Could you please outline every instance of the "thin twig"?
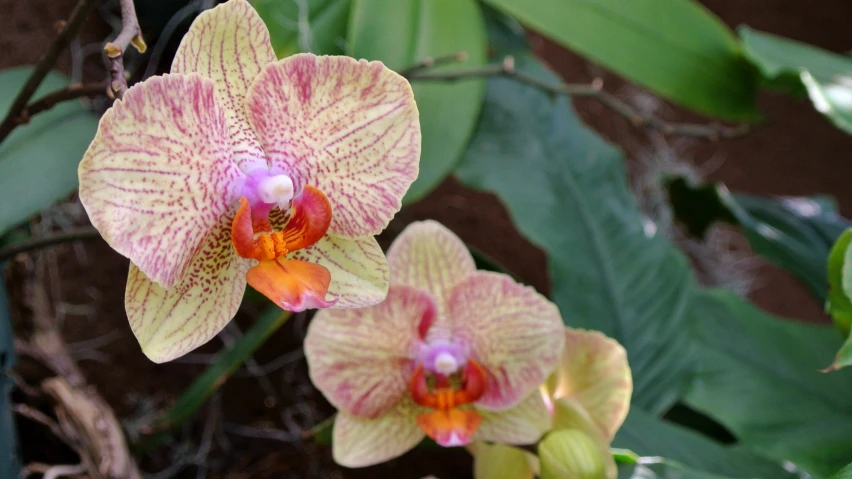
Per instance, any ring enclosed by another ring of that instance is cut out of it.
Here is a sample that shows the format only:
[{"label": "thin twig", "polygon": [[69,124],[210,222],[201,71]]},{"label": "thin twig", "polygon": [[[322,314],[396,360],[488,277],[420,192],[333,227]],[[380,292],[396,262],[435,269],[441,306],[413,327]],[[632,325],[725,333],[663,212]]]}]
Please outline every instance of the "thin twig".
[{"label": "thin twig", "polygon": [[56,38],[38,61],[23,88],[19,91],[0,126],[0,143],[6,138],[18,124],[17,119],[21,117],[21,113],[25,110],[30,100],[47,75],[54,66],[59,56],[68,46],[82,27],[89,12],[97,0],[80,0],[77,4]]},{"label": "thin twig", "polygon": [[120,99],[128,88],[123,65],[123,54],[129,45],[133,45],[139,53],[144,53],[147,47],[142,36],[134,6],[133,0],[120,0],[122,23],[122,29],[113,41],[107,43],[104,47],[109,62],[110,82],[110,90],[114,97]]},{"label": "thin twig", "polygon": [[51,109],[60,103],[80,98],[94,98],[106,94],[107,82],[100,82],[88,84],[73,84],[63,88],[54,91],[42,97],[38,100],[28,105],[15,120],[17,125],[25,124],[29,122],[31,117],[35,115]]},{"label": "thin twig", "polygon": [[47,427],[56,437],[64,442],[70,442],[65,434],[62,430],[57,422],[40,411],[25,404],[13,404],[12,409],[15,413]]},{"label": "thin twig", "polygon": [[50,235],[26,240],[1,248],[0,249],[0,263],[21,253],[40,249],[59,244],[74,241],[95,239],[101,236],[94,227],[80,227]]},{"label": "thin twig", "polygon": [[422,67],[404,76],[413,81],[427,80],[436,81],[456,81],[461,79],[494,76],[504,76],[535,87],[552,94],[591,98],[596,100],[628,120],[636,127],[647,127],[655,129],[665,135],[698,137],[714,141],[739,137],[751,131],[751,126],[746,124],[731,127],[716,123],[709,124],[671,123],[661,119],[649,113],[643,113],[611,94],[603,90],[603,81],[599,78],[588,84],[570,84],[566,83],[554,84],[543,81],[530,74],[516,69],[513,56],[506,56],[501,64],[491,64],[480,67],[443,72],[421,72]]},{"label": "thin twig", "polygon": [[468,55],[466,51],[461,51],[453,54],[439,57],[426,57],[419,62],[399,72],[400,75],[406,78],[410,78],[413,75],[427,69],[451,63],[463,62],[468,59]]}]

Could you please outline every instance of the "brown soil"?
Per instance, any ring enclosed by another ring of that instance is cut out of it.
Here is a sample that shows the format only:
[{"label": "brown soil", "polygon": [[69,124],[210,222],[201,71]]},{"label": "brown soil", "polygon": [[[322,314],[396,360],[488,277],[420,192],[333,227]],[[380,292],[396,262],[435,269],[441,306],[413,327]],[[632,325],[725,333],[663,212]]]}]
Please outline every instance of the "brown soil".
[{"label": "brown soil", "polygon": [[[327,447],[289,436],[316,425],[332,412],[327,403],[308,386],[304,360],[298,356],[299,338],[304,334],[305,316],[293,318],[254,357],[261,366],[296,351],[295,359],[261,378],[242,375],[229,381],[197,422],[178,435],[174,443],[141,462],[144,471],[155,472],[193,454],[206,424],[213,427],[209,477],[246,478],[288,477],[417,478],[432,474],[440,478],[470,477],[470,462],[465,453],[420,449],[385,465],[354,472],[334,467]],[[79,259],[71,247],[54,248],[59,280],[50,287],[56,306],[64,312],[63,332],[68,342],[81,348],[78,358],[86,376],[122,418],[129,423],[139,420],[148,409],[169,403],[204,366],[178,362],[156,366],[142,355],[128,327],[122,303],[127,262],[99,240],[85,245],[86,261]],[[696,140],[672,140],[668,144],[680,157],[699,164],[718,158],[726,160],[708,178],[725,182],[734,190],[773,195],[831,194],[838,199],[842,212],[852,212],[852,191],[847,186],[852,138],[834,128],[805,102],[782,96],[761,95],[760,104],[770,124],[741,139],[714,144]],[[426,200],[403,210],[381,239],[385,245],[409,222],[430,217],[447,225],[467,242],[496,259],[524,281],[543,291],[549,290],[544,254],[524,240],[513,228],[504,208],[492,195],[470,192],[449,178]],[[788,0],[708,0],[703,2],[732,26],[745,22],[756,28],[803,40],[838,52],[851,49],[847,19],[852,15],[852,3],[824,0],[810,3]],[[76,0],[0,0],[3,27],[0,31],[0,68],[33,63],[53,35],[53,22],[66,17]],[[783,315],[818,322],[826,320],[821,308],[789,274],[767,265],[759,271],[761,287],[751,295],[764,309]],[[583,118],[607,138],[626,148],[631,161],[653,149],[646,136],[591,100],[576,103]],[[586,81],[602,75],[608,88],[631,100],[638,91],[571,53],[538,38],[534,47],[568,81]],[[22,419],[19,423],[24,461],[73,461],[73,454],[62,450],[39,426]],[[101,40],[110,30],[94,14],[85,28],[84,43]],[[671,121],[695,118],[663,103],[660,110]],[[98,78],[100,65],[97,57],[86,62],[86,75]],[[250,326],[253,315],[248,312],[238,316],[236,324],[243,331]],[[40,373],[25,360],[19,372],[27,379]],[[212,354],[222,346],[216,339],[197,353]],[[30,274],[31,269],[22,264],[14,265],[16,279]],[[109,341],[95,348],[79,342],[108,337]],[[196,477],[196,466],[188,467],[176,477]],[[70,61],[66,53],[58,67],[69,72]],[[276,433],[278,438],[251,438],[259,432]],[[25,323],[26,311],[18,309],[18,327]],[[643,174],[638,162],[630,161],[633,174]]]}]

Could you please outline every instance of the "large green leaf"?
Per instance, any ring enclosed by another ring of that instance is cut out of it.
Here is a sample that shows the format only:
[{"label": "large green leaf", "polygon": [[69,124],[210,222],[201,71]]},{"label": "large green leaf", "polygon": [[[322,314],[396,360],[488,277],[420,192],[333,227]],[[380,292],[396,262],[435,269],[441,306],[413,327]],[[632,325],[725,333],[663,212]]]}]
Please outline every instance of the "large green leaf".
[{"label": "large green leaf", "polygon": [[839,238],[830,251],[828,262],[828,278],[830,287],[829,298],[826,306],[836,325],[847,337],[846,341],[836,355],[835,359],[830,368],[832,370],[852,365],[852,247],[852,229],[847,229]]},{"label": "large green leaf", "polygon": [[639,458],[644,460],[640,463],[623,465],[619,469],[618,479],[731,479],[725,477],[705,472],[694,470],[680,464],[660,458],[656,457],[652,458]]},{"label": "large green leaf", "polygon": [[834,53],[797,41],[751,29],[743,26],[739,31],[748,57],[758,68],[767,80],[782,80],[786,77],[797,76],[806,89],[815,108],[826,116],[839,128],[852,134],[852,58]]},{"label": "large green leaf", "polygon": [[490,4],[513,16],[526,25],[662,96],[702,113],[733,120],[750,120],[758,116],[755,104],[756,76],[742,55],[735,37],[724,24],[696,1],[684,0],[485,0]]},{"label": "large green leaf", "polygon": [[[77,166],[97,129],[98,119],[77,101],[70,101],[59,104],[50,110],[32,117],[29,123],[19,127],[0,144],[0,235],[61,198],[75,191],[77,187]],[[32,67],[22,67],[0,71],[0,91],[5,92],[0,98],[0,112],[7,112],[16,93],[26,81],[32,71]],[[68,85],[67,79],[59,73],[50,72],[35,95],[36,99],[44,94]]]},{"label": "large green leaf", "polygon": [[[568,325],[599,330],[621,342],[627,350],[635,382],[634,403],[658,413],[672,404],[686,386],[692,369],[685,316],[693,291],[693,277],[685,258],[657,232],[653,223],[642,219],[627,184],[622,154],[578,121],[567,97],[556,98],[533,87],[505,78],[490,78],[482,118],[464,159],[455,174],[468,187],[494,192],[504,202],[519,232],[547,252],[552,284],[552,295]],[[517,68],[551,83],[559,79],[524,51],[515,51]]]},{"label": "large green leaf", "polygon": [[346,38],[346,32],[349,16],[351,0],[306,0],[302,1],[292,0],[253,0],[253,5],[269,29],[272,44],[278,58],[283,58],[299,52],[312,52],[318,54],[336,55],[343,54]]},{"label": "large green leaf", "polygon": [[[613,442],[614,447],[629,449],[643,456],[661,456],[675,461],[691,468],[726,477],[741,479],[795,479],[800,476],[786,470],[776,463],[735,446],[723,445],[696,432],[678,425],[653,416],[636,408],[632,408],[624,424],[617,434]],[[691,476],[684,475],[684,479]]]},{"label": "large green leaf", "polygon": [[828,283],[826,279],[826,263],[831,246],[844,229],[852,224],[837,214],[835,205],[822,197],[798,197],[772,198],[730,193],[721,183],[698,186],[692,185],[684,178],[676,178],[669,183],[669,195],[676,217],[686,225],[691,234],[702,237],[713,222],[722,221],[741,226],[754,252],[794,274],[822,302],[828,297]]},{"label": "large green leaf", "polygon": [[813,474],[827,476],[852,461],[852,372],[845,370],[826,374],[817,371],[832,362],[834,352],[840,347],[841,340],[833,328],[782,320],[764,313],[732,293],[720,291],[702,292],[694,305],[697,343],[701,360],[701,368],[686,399],[689,405],[713,418],[734,433],[743,444],[769,457],[792,461]]},{"label": "large green leaf", "polygon": [[829,479],[852,479],[852,464],[849,464],[841,470],[831,476]]},{"label": "large green leaf", "polygon": [[[481,11],[475,0],[353,0],[349,29],[349,54],[354,57],[381,60],[394,70],[402,70],[425,58],[449,55],[462,51],[467,52],[468,60],[445,67],[451,69],[485,64],[486,39]],[[415,82],[413,86],[420,115],[422,134],[422,150],[419,176],[406,195],[406,201],[413,201],[425,195],[451,172],[463,153],[478,118],[483,99],[484,83],[483,79],[467,79],[454,82]]]}]

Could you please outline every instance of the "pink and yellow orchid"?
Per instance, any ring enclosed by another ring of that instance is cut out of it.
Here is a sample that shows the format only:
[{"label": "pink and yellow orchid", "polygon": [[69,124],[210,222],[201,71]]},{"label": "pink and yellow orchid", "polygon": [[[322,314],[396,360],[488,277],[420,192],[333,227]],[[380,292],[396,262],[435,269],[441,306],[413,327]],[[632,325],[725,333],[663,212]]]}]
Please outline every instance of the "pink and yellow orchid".
[{"label": "pink and yellow orchid", "polygon": [[555,372],[541,388],[541,393],[553,417],[553,428],[539,445],[538,451],[540,458],[526,451],[501,444],[487,444],[480,442],[471,445],[470,449],[475,458],[475,479],[532,479],[536,476],[570,479],[614,479],[617,475],[616,465],[609,450],[609,445],[626,417],[629,408],[633,387],[631,374],[625,349],[616,341],[599,332],[565,328],[565,344],[564,351]]},{"label": "pink and yellow orchid", "polygon": [[443,446],[463,446],[475,439],[516,444],[534,444],[551,425],[550,414],[538,389],[557,364],[564,343],[563,324],[556,306],[530,288],[519,284],[506,275],[476,270],[474,262],[463,242],[440,224],[430,221],[412,224],[395,241],[388,253],[392,281],[386,301],[370,308],[320,311],[312,321],[304,344],[313,383],[339,411],[333,429],[333,456],[338,463],[354,468],[378,463],[404,454],[427,435]]},{"label": "pink and yellow orchid", "polygon": [[131,327],[146,355],[156,362],[171,361],[211,339],[235,315],[247,282],[288,311],[327,307],[344,308],[372,305],[385,299],[388,286],[388,264],[374,237],[383,230],[401,205],[401,199],[417,175],[421,141],[417,109],[409,82],[377,62],[302,54],[276,61],[265,25],[246,0],[231,0],[198,16],[180,45],[169,74],[149,79],[132,87],[102,118],[97,134],[79,167],[80,197],[91,220],[110,246],[131,260],[125,303]]}]

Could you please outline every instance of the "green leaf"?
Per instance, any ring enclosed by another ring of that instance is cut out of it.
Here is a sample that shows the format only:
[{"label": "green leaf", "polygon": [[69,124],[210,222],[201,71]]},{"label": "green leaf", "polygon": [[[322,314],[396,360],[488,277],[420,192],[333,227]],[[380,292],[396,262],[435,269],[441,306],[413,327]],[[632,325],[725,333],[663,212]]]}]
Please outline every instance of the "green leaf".
[{"label": "green leaf", "polygon": [[[459,62],[443,68],[454,69],[481,65],[485,63],[486,41],[484,26],[480,9],[475,0],[395,0],[391,2],[380,0],[353,0],[349,29],[349,54],[354,57],[382,61],[391,68],[400,71],[428,57],[440,57],[463,51],[467,52],[467,62]],[[405,201],[409,202],[421,198],[447,176],[460,160],[478,118],[483,99],[484,79],[467,79],[454,82],[415,82],[413,86],[420,116],[422,135],[422,150],[419,176],[407,193]]]},{"label": "green leaf", "polygon": [[848,291],[852,284],[852,249],[850,245],[852,241],[852,229],[848,229],[839,237],[830,251],[828,258],[828,272],[829,294],[827,305],[827,309],[832,316],[836,324],[844,334],[848,335],[852,329],[852,291]]},{"label": "green leaf", "polygon": [[[664,238],[656,234],[655,225],[642,219],[629,189],[622,155],[581,123],[565,96],[555,98],[533,87],[505,78],[490,78],[481,121],[456,175],[467,187],[494,192],[506,206],[517,228],[524,236],[547,252],[552,284],[552,296],[568,326],[599,330],[621,342],[627,351],[634,378],[634,404],[658,412],[667,409],[686,388],[693,369],[686,330],[690,327],[685,317],[693,291],[693,276],[685,258]],[[545,81],[559,81],[529,54],[516,53],[516,67]]]},{"label": "green leaf", "polygon": [[778,464],[738,447],[723,445],[694,431],[661,419],[635,408],[631,408],[626,421],[615,437],[613,446],[631,450],[642,456],[662,456],[692,468],[727,477],[741,479],[797,479],[799,475],[787,471]]},{"label": "green leaf", "polygon": [[829,370],[833,370],[852,365],[852,247],[852,229],[848,229],[840,236],[830,252],[828,262],[828,278],[830,290],[826,308],[831,315],[836,325],[847,338],[845,342],[838,352]]},{"label": "green leaf", "polygon": [[[58,104],[50,110],[33,116],[28,124],[18,127],[0,145],[0,235],[6,233],[9,229],[76,190],[78,185],[77,167],[97,129],[98,119],[78,101],[69,101]],[[7,112],[16,93],[26,81],[32,71],[32,67],[18,67],[0,72],[0,91],[8,93],[0,96],[0,112]],[[50,72],[35,95],[35,99],[68,84],[68,80],[60,73]]]},{"label": "green leaf", "polygon": [[783,80],[795,75],[805,88],[815,108],[826,116],[839,128],[852,134],[852,59],[847,56],[833,53],[801,42],[762,32],[742,26],[739,30],[747,56],[758,68],[767,80]]},{"label": "green leaf", "polygon": [[755,106],[756,75],[743,57],[735,37],[724,24],[696,1],[683,0],[485,0],[490,4],[562,44],[664,97],[702,113],[731,120],[752,120],[759,117]]},{"label": "green leaf", "polygon": [[831,476],[829,479],[852,479],[852,464],[849,464],[841,470]]},{"label": "green leaf", "polygon": [[733,432],[744,445],[771,458],[793,462],[814,475],[827,476],[847,464],[852,458],[852,373],[848,369],[824,375],[817,370],[832,362],[832,353],[840,348],[840,340],[833,328],[784,320],[764,313],[732,293],[721,291],[708,291],[701,294],[695,305],[696,339],[702,367],[685,399],[689,405],[709,416]]},{"label": "green leaf", "polygon": [[702,237],[713,222],[720,221],[741,226],[754,252],[794,274],[821,301],[825,301],[829,293],[826,277],[826,259],[832,244],[842,231],[852,223],[838,215],[833,204],[820,197],[802,197],[770,198],[730,193],[723,184],[692,185],[684,178],[674,178],[668,185],[669,195],[676,217],[686,225],[692,235]]},{"label": "green leaf", "polygon": [[640,458],[641,464],[625,465],[619,468],[618,479],[730,479],[722,476],[694,470],[672,461],[656,457],[651,458]]},{"label": "green leaf", "polygon": [[339,55],[344,53],[347,27],[351,4],[351,0],[253,0],[252,4],[262,18],[270,32],[271,43],[278,58],[283,58],[301,52],[310,52],[322,55]]}]

